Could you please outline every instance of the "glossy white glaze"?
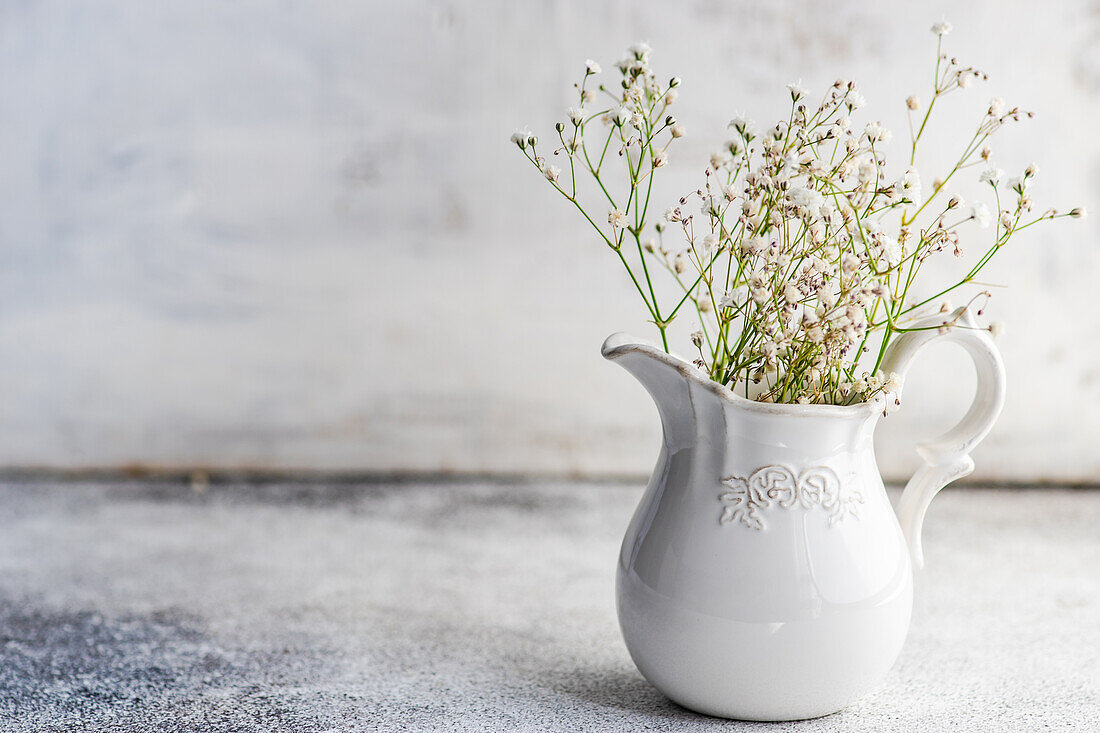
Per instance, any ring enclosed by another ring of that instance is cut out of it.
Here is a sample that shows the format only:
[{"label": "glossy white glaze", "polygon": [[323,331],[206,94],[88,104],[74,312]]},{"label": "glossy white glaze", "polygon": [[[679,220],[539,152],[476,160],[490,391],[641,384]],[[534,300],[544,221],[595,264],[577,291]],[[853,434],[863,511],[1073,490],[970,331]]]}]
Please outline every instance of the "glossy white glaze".
[{"label": "glossy white glaze", "polygon": [[[912,602],[912,573],[909,550],[880,478],[873,451],[873,431],[881,414],[875,405],[835,406],[771,405],[749,401],[716,384],[690,364],[636,339],[617,333],[606,340],[602,354],[630,371],[655,399],[664,429],[663,447],[647,489],[625,535],[618,564],[617,597],[620,624],[629,652],[644,677],[679,704],[709,715],[752,720],[791,720],[825,715],[841,709],[875,686],[892,666],[907,634]],[[918,537],[924,508],[936,491],[966,468],[967,452],[989,429],[1003,399],[1003,375],[999,357],[984,331],[958,330],[941,337],[961,340],[979,363],[979,388],[974,407],[943,449],[924,451],[928,466],[911,481],[901,505],[914,507],[906,517],[913,537]],[[890,367],[902,374],[923,344],[940,336],[935,329],[914,332],[891,347]]]}]

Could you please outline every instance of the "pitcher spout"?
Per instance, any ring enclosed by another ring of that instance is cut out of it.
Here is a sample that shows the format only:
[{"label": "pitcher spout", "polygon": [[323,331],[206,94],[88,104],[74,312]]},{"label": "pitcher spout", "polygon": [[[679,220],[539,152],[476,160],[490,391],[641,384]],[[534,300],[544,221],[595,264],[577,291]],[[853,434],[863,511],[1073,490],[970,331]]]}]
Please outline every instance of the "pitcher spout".
[{"label": "pitcher spout", "polygon": [[807,450],[820,452],[865,450],[869,448],[874,427],[882,412],[871,402],[848,406],[826,405],[774,404],[751,400],[710,379],[708,374],[691,363],[665,352],[656,345],[623,333],[615,333],[607,338],[602,347],[604,357],[619,364],[634,376],[647,390],[656,404],[667,438],[675,443],[699,439],[709,442],[720,442],[732,437],[742,444],[780,446],[788,445],[792,429],[799,434]]},{"label": "pitcher spout", "polygon": [[620,332],[611,335],[605,341],[600,352],[605,358],[620,365],[636,378],[648,392],[655,403],[665,432],[666,439],[692,440],[695,429],[694,411],[684,409],[691,404],[690,385],[696,367],[664,351],[650,342]]}]

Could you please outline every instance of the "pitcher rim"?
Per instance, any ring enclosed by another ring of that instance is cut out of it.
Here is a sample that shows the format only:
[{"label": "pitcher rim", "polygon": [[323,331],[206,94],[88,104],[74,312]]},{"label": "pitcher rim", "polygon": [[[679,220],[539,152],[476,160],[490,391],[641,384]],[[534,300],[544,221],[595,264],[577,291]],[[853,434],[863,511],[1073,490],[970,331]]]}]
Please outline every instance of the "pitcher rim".
[{"label": "pitcher rim", "polygon": [[604,358],[612,361],[630,353],[637,352],[662,362],[678,370],[684,377],[709,390],[718,397],[743,409],[762,414],[796,417],[856,417],[865,418],[878,412],[880,408],[873,402],[863,402],[851,405],[807,404],[787,403],[768,403],[752,400],[737,394],[727,387],[714,381],[704,374],[694,365],[681,358],[666,352],[651,342],[623,332],[616,332],[607,337],[602,346],[601,353]]}]

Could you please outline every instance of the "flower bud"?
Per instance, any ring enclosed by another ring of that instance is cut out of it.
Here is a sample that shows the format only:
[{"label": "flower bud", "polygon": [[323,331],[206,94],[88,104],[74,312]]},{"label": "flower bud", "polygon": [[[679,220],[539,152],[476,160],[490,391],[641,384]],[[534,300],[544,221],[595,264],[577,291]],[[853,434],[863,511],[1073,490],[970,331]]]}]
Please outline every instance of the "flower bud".
[{"label": "flower bud", "polygon": [[912,111],[918,110],[920,106],[919,98],[915,95],[910,95],[906,100],[906,104],[908,109]]},{"label": "flower bud", "polygon": [[675,125],[677,120],[672,114],[666,116],[665,122],[666,126],[671,126]]},{"label": "flower bud", "polygon": [[677,77],[670,78],[669,88],[674,88],[680,85],[681,79]]},{"label": "flower bud", "polygon": [[1086,209],[1083,207],[1076,207],[1067,214],[1073,218],[1085,218],[1086,214]]},{"label": "flower bud", "polygon": [[565,128],[565,127],[564,123],[560,122],[559,122],[555,124],[555,130],[559,133],[563,133]]}]

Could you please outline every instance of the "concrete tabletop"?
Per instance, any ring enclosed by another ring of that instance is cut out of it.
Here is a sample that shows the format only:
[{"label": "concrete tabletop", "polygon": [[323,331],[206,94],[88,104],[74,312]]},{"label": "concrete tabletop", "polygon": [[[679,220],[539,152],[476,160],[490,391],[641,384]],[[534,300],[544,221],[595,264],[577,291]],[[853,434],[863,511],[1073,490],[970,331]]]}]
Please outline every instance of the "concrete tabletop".
[{"label": "concrete tabletop", "polygon": [[841,713],[818,720],[777,725],[741,723],[698,716],[669,702],[639,677],[621,641],[614,614],[613,569],[622,533],[641,491],[640,485],[563,483],[217,484],[198,490],[182,483],[18,481],[0,484],[0,731],[589,731],[608,730],[975,731],[1100,730],[1100,491],[947,489],[934,503],[925,525],[926,571],[918,577],[913,626],[901,658],[880,689]]}]

